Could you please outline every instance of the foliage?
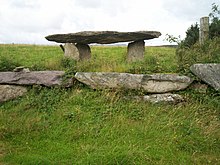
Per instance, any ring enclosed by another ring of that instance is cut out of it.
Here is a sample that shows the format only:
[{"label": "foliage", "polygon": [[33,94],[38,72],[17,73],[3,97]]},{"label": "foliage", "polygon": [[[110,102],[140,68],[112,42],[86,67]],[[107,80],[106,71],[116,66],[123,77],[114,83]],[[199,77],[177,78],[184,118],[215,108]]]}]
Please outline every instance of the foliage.
[{"label": "foliage", "polygon": [[63,83],[65,84],[66,79],[68,81],[69,79],[74,77],[77,71],[77,61],[74,60],[70,58],[63,57],[61,60],[61,65],[63,69],[64,67],[65,73],[63,77]]},{"label": "foliage", "polygon": [[214,3],[212,5],[212,13],[209,14],[210,19],[211,17],[211,21],[212,23],[210,24],[209,31],[210,38],[212,39],[216,37],[220,37],[220,13],[219,6]]},{"label": "foliage", "polygon": [[188,47],[190,47],[194,45],[199,39],[199,26],[196,22],[196,24],[189,26],[191,27],[187,29],[186,34],[186,38],[182,41],[181,45],[182,44],[181,46]]},{"label": "foliage", "polygon": [[172,35],[168,34],[166,34],[166,36],[165,40],[171,43],[175,43],[179,45],[182,41],[181,40],[180,36],[176,37]]},{"label": "foliage", "polygon": [[194,64],[197,63],[220,63],[220,38],[215,38],[212,40],[208,40],[202,45],[198,44],[198,43],[194,45],[190,48],[179,48],[176,50],[177,60],[178,58],[179,71],[181,72],[188,73],[190,72],[189,67]]}]

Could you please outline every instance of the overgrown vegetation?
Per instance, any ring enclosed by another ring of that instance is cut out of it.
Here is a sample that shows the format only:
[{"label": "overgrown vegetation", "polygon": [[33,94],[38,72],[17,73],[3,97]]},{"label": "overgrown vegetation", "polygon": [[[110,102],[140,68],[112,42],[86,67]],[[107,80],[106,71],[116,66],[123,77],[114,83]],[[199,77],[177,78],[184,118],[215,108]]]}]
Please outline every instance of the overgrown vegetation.
[{"label": "overgrown vegetation", "polygon": [[[220,97],[219,93],[213,92],[211,88],[204,94],[197,92],[194,88],[179,92],[186,98],[186,102],[177,105],[153,104],[123,99],[127,95],[145,94],[141,92],[121,90],[109,90],[103,91],[91,89],[81,84],[77,83],[72,88],[66,89],[39,87],[40,86],[29,87],[27,94],[23,97],[0,105],[0,161],[4,164],[164,164],[219,164],[220,160],[220,124],[219,120],[220,106]],[[125,59],[126,47],[102,47],[96,46],[92,47],[93,55],[91,61],[80,62],[76,62],[63,58],[62,52],[58,46],[38,46],[16,45],[0,45],[0,55],[1,59],[9,56],[13,58],[8,62],[30,67],[32,71],[33,69],[48,69],[52,70],[56,69],[68,71],[70,75],[77,71],[112,71],[136,73],[172,72],[176,72],[178,67],[174,48],[152,47],[146,47],[146,52],[144,61],[133,63],[127,63]],[[10,66],[1,63],[1,67],[4,66]]]},{"label": "overgrown vegetation", "polygon": [[179,47],[176,51],[178,62],[179,67],[179,71],[183,72],[184,73],[188,73],[190,72],[189,67],[194,64],[197,63],[220,63],[220,36],[219,38],[215,38],[211,40],[208,40],[204,43],[206,44],[201,45],[198,43],[194,44],[191,48],[185,48]]}]

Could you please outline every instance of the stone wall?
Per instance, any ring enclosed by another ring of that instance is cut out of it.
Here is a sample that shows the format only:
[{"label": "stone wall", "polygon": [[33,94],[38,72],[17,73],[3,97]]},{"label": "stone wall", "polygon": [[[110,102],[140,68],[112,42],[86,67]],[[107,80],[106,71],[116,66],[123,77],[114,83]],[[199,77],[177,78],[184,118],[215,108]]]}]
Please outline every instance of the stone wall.
[{"label": "stone wall", "polygon": [[[140,74],[118,73],[114,72],[110,73],[100,72],[77,72],[73,78],[69,78],[64,81],[63,76],[66,74],[62,71],[35,71],[31,72],[27,69],[18,68],[14,70],[17,72],[0,72],[0,103],[19,97],[25,94],[28,90],[24,86],[31,85],[41,85],[49,87],[55,86],[64,87],[71,87],[73,84],[73,79],[76,79],[80,82],[89,86],[94,89],[123,89],[140,90],[151,95],[143,96],[134,96],[133,99],[135,99],[157,103],[158,102],[173,102],[175,103],[185,100],[179,95],[168,92],[173,92],[186,89],[194,81],[190,77],[184,76],[180,76],[176,74]],[[214,88],[216,91],[220,91],[220,64],[196,64],[190,67],[191,71],[203,81]],[[195,85],[194,83],[193,88],[202,89],[202,92],[207,89],[207,85]]]}]

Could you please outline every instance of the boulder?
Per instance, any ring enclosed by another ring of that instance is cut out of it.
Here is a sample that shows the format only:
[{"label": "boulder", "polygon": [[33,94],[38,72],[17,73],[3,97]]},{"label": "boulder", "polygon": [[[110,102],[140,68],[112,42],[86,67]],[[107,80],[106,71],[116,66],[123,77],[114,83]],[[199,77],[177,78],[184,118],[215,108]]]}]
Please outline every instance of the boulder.
[{"label": "boulder", "polygon": [[144,41],[134,41],[136,42],[129,43],[128,46],[127,56],[127,60],[132,62],[133,61],[143,60],[144,59],[145,43]]},{"label": "boulder", "polygon": [[195,64],[190,67],[190,70],[198,77],[203,81],[205,82],[214,88],[215,90],[220,91],[220,64],[211,63],[209,64]]},{"label": "boulder", "polygon": [[75,76],[76,79],[81,82],[90,86],[95,89],[116,88],[114,89],[123,88],[127,89],[144,90],[145,92],[154,93],[166,93],[166,92],[182,90],[186,88],[190,85],[192,81],[189,77],[185,76],[179,76],[175,74],[154,74],[150,75],[144,74],[138,74],[120,73],[108,72],[110,73],[100,72],[77,72]]},{"label": "boulder", "polygon": [[127,32],[107,31],[83,31],[83,32],[64,34],[57,34],[46,36],[45,38],[50,41],[54,41],[60,43],[74,43],[89,44],[93,43],[104,44],[108,44],[120,42],[125,42],[145,40],[156,38],[158,38],[161,34],[160,32],[154,31],[147,31]]},{"label": "boulder", "polygon": [[61,86],[68,87],[72,85],[72,79],[68,79],[63,81],[63,77],[65,73],[64,71],[33,71],[31,72],[0,72],[0,84],[8,84],[27,85],[42,85],[50,87],[53,86]]},{"label": "boulder", "polygon": [[153,103],[175,103],[173,104],[179,103],[184,101],[184,99],[181,95],[177,94],[165,93],[163,94],[156,94],[141,96],[136,96],[128,98],[130,99],[134,99],[138,101],[145,101]]},{"label": "boulder", "polygon": [[21,86],[7,85],[0,85],[0,103],[10,100],[11,100],[24,95],[27,91],[27,89],[26,88]]}]

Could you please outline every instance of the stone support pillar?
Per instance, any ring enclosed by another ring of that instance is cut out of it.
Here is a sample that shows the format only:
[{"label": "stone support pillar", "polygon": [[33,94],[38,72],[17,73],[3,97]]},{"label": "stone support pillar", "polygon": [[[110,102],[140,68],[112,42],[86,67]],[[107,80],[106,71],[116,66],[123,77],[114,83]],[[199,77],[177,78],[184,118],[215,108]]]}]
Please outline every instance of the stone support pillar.
[{"label": "stone support pillar", "polygon": [[66,43],[64,46],[64,55],[65,57],[73,59],[77,61],[81,60],[84,61],[82,60],[87,60],[91,58],[91,50],[89,46],[90,45],[77,43],[76,45],[72,43]]},{"label": "stone support pillar", "polygon": [[76,46],[79,52],[79,56],[80,60],[87,60],[91,58],[91,50],[88,44],[83,44],[77,43]]},{"label": "stone support pillar", "polygon": [[144,41],[136,41],[129,43],[127,49],[127,61],[132,62],[140,60],[143,60],[144,59],[145,43]]},{"label": "stone support pillar", "polygon": [[65,43],[64,48],[64,57],[70,58],[75,60],[78,61],[80,60],[80,55],[78,50],[76,46],[74,45],[76,44],[70,43]]}]

